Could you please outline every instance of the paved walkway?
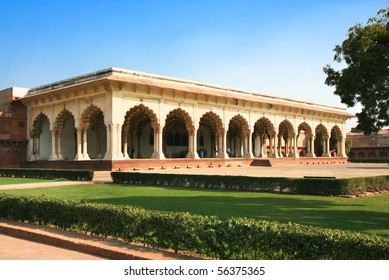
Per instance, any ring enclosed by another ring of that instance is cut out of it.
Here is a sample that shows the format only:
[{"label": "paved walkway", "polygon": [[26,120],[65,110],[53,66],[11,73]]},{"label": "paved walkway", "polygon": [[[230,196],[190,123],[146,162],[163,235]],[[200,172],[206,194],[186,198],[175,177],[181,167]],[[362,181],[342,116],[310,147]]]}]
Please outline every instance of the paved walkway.
[{"label": "paved walkway", "polygon": [[[191,259],[191,257],[183,255],[177,255],[169,252],[154,250],[141,246],[130,245],[118,241],[84,235],[72,232],[59,230],[41,226],[0,220],[0,259],[75,259],[155,259],[159,260],[170,259]],[[168,169],[138,170],[136,172],[152,173],[199,174],[234,175],[264,177],[293,177],[316,176],[334,176],[338,178],[370,176],[389,175],[389,164],[353,164],[313,165],[274,167],[217,167],[189,168],[185,167]],[[52,187],[80,184],[90,184],[108,182],[112,182],[110,171],[97,171],[92,182],[85,182],[63,181],[42,183],[44,182],[13,185],[0,185],[0,190],[10,189]],[[58,247],[68,248],[67,250]]]},{"label": "paved walkway", "polygon": [[0,234],[0,260],[98,260],[105,259],[94,255],[66,249],[54,246],[19,238],[2,234]]},{"label": "paved walkway", "polygon": [[164,169],[142,170],[131,171],[133,172],[154,173],[192,174],[219,175],[227,176],[230,175],[241,176],[264,177],[287,177],[302,178],[305,176],[329,176],[339,178],[345,178],[371,176],[385,175],[389,175],[389,164],[370,164],[348,163],[346,164],[321,164],[317,165],[313,164],[294,166],[264,167],[258,166],[232,167],[215,167],[187,168],[185,165],[177,169],[173,168]]},{"label": "paved walkway", "polygon": [[58,181],[56,182],[36,182],[32,183],[16,184],[0,185],[0,190],[24,189],[38,188],[49,187],[68,186],[72,185],[89,184],[93,184],[96,182],[86,181]]},{"label": "paved walkway", "polygon": [[[19,222],[0,220],[0,259],[10,259],[14,260],[19,259],[31,260],[36,259],[54,259],[58,260],[75,259],[88,259],[92,260],[97,259],[136,260],[163,260],[186,259],[196,259],[190,256],[178,254],[174,254],[173,252],[158,250],[142,246],[132,245],[116,240],[86,235],[74,232],[61,230],[44,226],[23,223]],[[18,243],[7,243],[13,241]],[[24,245],[19,247],[16,244]],[[42,247],[38,246],[42,243]]]}]

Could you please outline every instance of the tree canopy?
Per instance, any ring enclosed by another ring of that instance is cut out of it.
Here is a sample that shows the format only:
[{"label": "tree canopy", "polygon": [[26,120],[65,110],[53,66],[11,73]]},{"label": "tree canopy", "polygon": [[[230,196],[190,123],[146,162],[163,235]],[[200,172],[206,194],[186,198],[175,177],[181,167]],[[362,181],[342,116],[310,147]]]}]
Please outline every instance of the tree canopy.
[{"label": "tree canopy", "polygon": [[327,75],[325,82],[328,86],[335,86],[334,94],[340,96],[341,102],[345,104],[349,107],[354,107],[357,103],[362,106],[361,112],[357,113],[358,123],[357,128],[361,129],[366,134],[376,133],[380,128],[389,125],[389,8],[379,10],[375,17],[369,19],[366,25],[356,24],[348,30],[347,37],[341,45],[336,45],[334,49],[335,54],[334,61],[340,63],[345,61],[346,67],[338,71],[334,70],[330,65],[326,65],[323,70]]}]

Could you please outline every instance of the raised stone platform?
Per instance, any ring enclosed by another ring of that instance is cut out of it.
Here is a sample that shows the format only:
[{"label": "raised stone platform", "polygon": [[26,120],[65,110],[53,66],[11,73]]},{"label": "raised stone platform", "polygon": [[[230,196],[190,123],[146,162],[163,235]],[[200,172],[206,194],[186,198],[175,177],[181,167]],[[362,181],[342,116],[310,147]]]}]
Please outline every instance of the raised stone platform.
[{"label": "raised stone platform", "polygon": [[120,170],[130,170],[143,169],[184,168],[213,167],[231,167],[254,166],[266,166],[270,167],[281,166],[295,166],[311,164],[341,164],[349,162],[347,158],[335,158],[322,157],[318,158],[257,158],[253,159],[239,158],[224,159],[216,158],[192,159],[183,158],[159,160],[157,159],[142,159],[120,160],[113,161],[99,160],[77,161],[31,161],[26,163],[25,167],[32,168],[47,168],[70,169],[87,169],[99,171],[100,170],[111,170],[115,171]]}]

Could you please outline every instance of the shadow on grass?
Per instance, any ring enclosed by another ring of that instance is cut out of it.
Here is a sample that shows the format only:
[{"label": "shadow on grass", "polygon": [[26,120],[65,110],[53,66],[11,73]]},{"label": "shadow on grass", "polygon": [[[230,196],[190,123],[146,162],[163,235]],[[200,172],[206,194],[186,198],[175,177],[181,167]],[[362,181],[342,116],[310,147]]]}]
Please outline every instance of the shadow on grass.
[{"label": "shadow on grass", "polygon": [[[221,192],[221,196],[200,196],[192,197],[178,196],[174,197],[148,196],[132,196],[117,198],[93,199],[84,199],[85,201],[101,203],[117,204],[138,206],[150,210],[175,211],[188,212],[201,215],[216,216],[222,219],[230,217],[245,217],[283,222],[284,223],[292,222],[302,224],[318,226],[327,228],[349,230],[367,233],[377,233],[389,237],[389,214],[362,210],[368,207],[362,204],[354,203],[350,203],[344,204],[332,201],[303,199],[290,196],[285,197],[262,197],[250,198],[223,196]],[[359,210],[349,210],[357,206]]]}]

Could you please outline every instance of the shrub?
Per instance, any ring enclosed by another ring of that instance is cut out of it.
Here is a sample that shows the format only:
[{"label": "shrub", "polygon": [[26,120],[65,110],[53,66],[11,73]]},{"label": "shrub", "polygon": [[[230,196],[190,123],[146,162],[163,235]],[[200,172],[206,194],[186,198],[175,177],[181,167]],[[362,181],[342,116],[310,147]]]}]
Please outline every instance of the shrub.
[{"label": "shrub", "polygon": [[389,239],[377,236],[345,231],[320,228],[289,223],[288,224],[244,218],[231,218],[225,221],[216,218],[190,214],[158,211],[150,211],[140,208],[133,207],[60,200],[46,197],[22,197],[0,194],[0,218],[36,223],[91,233],[96,235],[117,237],[129,242],[141,242],[156,248],[171,249],[177,251],[190,251],[221,259],[375,259],[389,259]]},{"label": "shrub", "polygon": [[389,158],[349,158],[349,162],[358,163],[389,163]]},{"label": "shrub", "polygon": [[57,179],[62,178],[70,180],[89,181],[93,179],[94,171],[88,170],[78,170],[56,169],[40,169],[18,168],[0,168],[0,177],[13,177],[26,178],[49,179]]},{"label": "shrub", "polygon": [[175,187],[210,188],[216,188],[230,190],[257,191],[266,192],[286,192],[299,194],[316,195],[327,195],[331,196],[340,195],[357,195],[365,192],[389,190],[389,176],[382,176],[340,179],[326,178],[285,178],[233,176],[207,175],[158,174],[130,172],[110,172],[114,183],[138,185],[157,185]]}]

